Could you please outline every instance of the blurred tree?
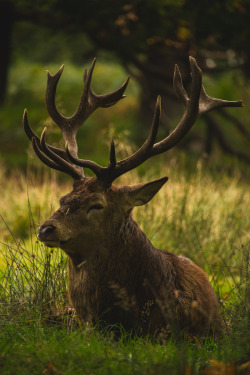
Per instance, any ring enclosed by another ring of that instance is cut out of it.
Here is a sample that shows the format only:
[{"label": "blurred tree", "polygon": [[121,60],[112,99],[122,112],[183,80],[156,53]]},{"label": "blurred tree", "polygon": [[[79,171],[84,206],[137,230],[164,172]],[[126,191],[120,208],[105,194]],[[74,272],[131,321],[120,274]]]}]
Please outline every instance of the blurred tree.
[{"label": "blurred tree", "polygon": [[[250,71],[250,27],[250,0],[200,0],[196,2],[192,0],[127,0],[123,1],[109,0],[104,1],[100,0],[32,0],[4,0],[12,6],[14,22],[21,21],[26,21],[40,25],[53,31],[70,34],[75,34],[81,32],[87,35],[92,42],[92,46],[85,53],[102,50],[112,51],[126,69],[139,83],[141,87],[141,116],[143,123],[149,124],[154,106],[155,99],[158,94],[167,100],[168,106],[163,106],[162,122],[169,128],[170,119],[177,111],[177,100],[172,87],[174,64],[178,64],[182,73],[184,85],[188,85],[190,80],[188,56],[191,55],[197,58],[199,64],[204,72],[218,72],[230,69],[240,68],[249,79]],[[250,162],[250,157],[232,147],[226,139],[213,115],[204,117],[207,124],[207,139],[205,143],[205,150],[210,153],[214,137],[218,142],[225,152],[235,154]],[[231,115],[230,120],[245,137],[250,141],[250,132],[235,118]],[[228,118],[227,111],[221,111],[221,115]]]},{"label": "blurred tree", "polygon": [[0,44],[1,48],[0,69],[0,104],[4,103],[4,99],[7,85],[8,67],[10,62],[11,44],[11,36],[13,20],[12,21],[13,11],[12,4],[8,1],[2,1],[0,4]]}]

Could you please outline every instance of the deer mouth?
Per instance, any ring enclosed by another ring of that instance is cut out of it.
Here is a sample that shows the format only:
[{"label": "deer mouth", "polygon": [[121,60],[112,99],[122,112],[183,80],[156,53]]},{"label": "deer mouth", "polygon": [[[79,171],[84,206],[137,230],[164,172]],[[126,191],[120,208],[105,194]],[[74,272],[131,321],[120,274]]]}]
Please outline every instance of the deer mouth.
[{"label": "deer mouth", "polygon": [[39,237],[38,238],[45,246],[53,248],[56,247],[61,248],[65,246],[70,240],[70,239],[65,241],[55,240],[40,240]]},{"label": "deer mouth", "polygon": [[55,227],[52,225],[45,225],[47,226],[43,226],[39,227],[37,236],[38,240],[42,242],[45,245],[49,247],[62,247],[68,243],[71,239],[72,238],[67,238],[64,240],[60,240],[62,239],[58,238],[58,233],[56,233],[56,227]]}]

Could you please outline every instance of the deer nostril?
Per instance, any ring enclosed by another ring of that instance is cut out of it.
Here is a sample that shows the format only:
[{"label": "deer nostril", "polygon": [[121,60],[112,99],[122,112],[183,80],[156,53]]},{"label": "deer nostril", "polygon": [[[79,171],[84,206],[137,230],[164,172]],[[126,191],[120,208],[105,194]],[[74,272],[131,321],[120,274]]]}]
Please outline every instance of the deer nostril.
[{"label": "deer nostril", "polygon": [[43,226],[39,227],[38,232],[39,230],[39,235],[48,235],[52,233],[55,229],[55,227],[51,225],[46,225],[48,226]]}]

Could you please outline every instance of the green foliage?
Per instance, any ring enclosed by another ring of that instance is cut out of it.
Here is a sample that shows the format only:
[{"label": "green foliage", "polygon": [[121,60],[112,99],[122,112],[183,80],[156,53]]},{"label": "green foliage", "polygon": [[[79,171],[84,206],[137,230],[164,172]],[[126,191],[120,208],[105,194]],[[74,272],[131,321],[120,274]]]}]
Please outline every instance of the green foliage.
[{"label": "green foliage", "polygon": [[99,48],[113,51],[124,61],[133,62],[132,57],[142,53],[152,53],[157,46],[165,45],[165,49],[179,48],[182,43],[191,43],[193,48],[203,49],[218,50],[224,51],[231,48],[237,51],[240,56],[244,59],[244,53],[249,56],[248,42],[249,38],[248,24],[249,20],[249,1],[245,0],[214,1],[204,0],[195,3],[190,0],[180,0],[176,1],[170,0],[145,1],[139,0],[118,2],[114,0],[103,1],[95,0],[84,2],[77,0],[70,1],[65,0],[41,1],[33,1],[35,2],[15,0],[13,4],[14,13],[22,20],[27,20],[54,30],[62,30],[68,33],[84,33],[91,39],[93,44]]},{"label": "green foliage", "polygon": [[[178,375],[190,367],[193,374],[206,364],[207,353],[219,353],[218,344],[211,342],[200,348],[193,344],[188,345],[184,343],[178,345],[173,341],[163,346],[146,339],[131,339],[124,333],[120,342],[115,342],[108,334],[102,335],[95,331],[89,330],[68,332],[64,329],[35,327],[28,330],[18,327],[8,325],[8,335],[4,336],[5,347],[1,352],[5,355],[0,358],[0,365],[5,374],[12,374],[17,365],[21,375],[29,372],[33,374],[50,373],[55,374],[59,373],[68,374],[138,374],[160,374],[169,373]],[[16,337],[14,345],[9,336]],[[54,372],[45,372],[45,369],[54,369]]]},{"label": "green foliage", "polygon": [[83,63],[85,55],[88,55],[90,50],[93,48],[91,43],[86,35],[81,33],[71,34],[72,33],[65,34],[64,30],[58,30],[54,33],[49,29],[45,28],[40,25],[35,24],[35,25],[25,22],[20,22],[15,24],[12,36],[12,61],[16,62],[18,60],[23,57],[30,62],[38,62],[44,64],[53,63],[72,62],[79,64]]}]

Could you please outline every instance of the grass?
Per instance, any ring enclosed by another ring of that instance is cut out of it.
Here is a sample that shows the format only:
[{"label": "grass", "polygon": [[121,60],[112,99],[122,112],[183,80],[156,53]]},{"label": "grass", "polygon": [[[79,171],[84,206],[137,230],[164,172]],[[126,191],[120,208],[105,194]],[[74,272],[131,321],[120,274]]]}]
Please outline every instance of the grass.
[{"label": "grass", "polygon": [[[0,369],[0,374],[14,374],[17,367],[20,374],[154,374],[180,374],[217,373],[205,371],[222,371],[234,374],[246,372],[250,352],[249,339],[249,250],[250,218],[246,208],[250,206],[250,197],[248,183],[237,169],[231,175],[218,173],[203,160],[199,160],[191,169],[189,161],[172,159],[167,163],[160,162],[148,168],[146,174],[133,171],[122,178],[120,182],[128,184],[155,179],[165,175],[170,177],[168,183],[147,206],[136,209],[133,215],[156,247],[189,257],[206,270],[219,299],[224,318],[229,327],[229,332],[221,342],[211,339],[202,340],[198,338],[190,342],[179,341],[174,338],[164,343],[155,342],[148,338],[134,338],[122,331],[120,340],[116,340],[108,330],[104,332],[92,327],[80,328],[67,299],[67,257],[58,249],[48,249],[36,241],[36,229],[56,208],[59,197],[71,189],[70,181],[58,181],[56,172],[49,174],[41,167],[35,176],[32,171],[27,171],[28,179],[20,172],[6,173],[2,166],[0,191],[2,199],[0,232],[1,236],[1,276]],[[129,152],[124,145],[120,153]]]},{"label": "grass", "polygon": [[[169,371],[172,374],[178,374],[183,373],[183,369],[189,369],[196,372],[206,363],[207,353],[210,351],[219,350],[213,342],[208,342],[202,348],[198,348],[196,344],[190,345],[181,344],[171,341],[164,345],[153,343],[149,340],[138,339],[132,339],[124,334],[122,340],[118,343],[113,340],[109,335],[101,335],[95,331],[90,332],[78,330],[70,333],[64,329],[52,328],[43,328],[33,327],[30,331],[30,336],[27,335],[27,330],[16,330],[12,328],[12,332],[8,333],[17,336],[14,344],[9,341],[5,347],[6,352],[10,350],[14,353],[14,361],[6,366],[9,370],[5,374],[10,374],[15,371],[17,363],[20,373],[26,373],[39,374],[43,373],[84,374],[163,374]],[[54,369],[50,372],[49,373],[49,369]]]}]

